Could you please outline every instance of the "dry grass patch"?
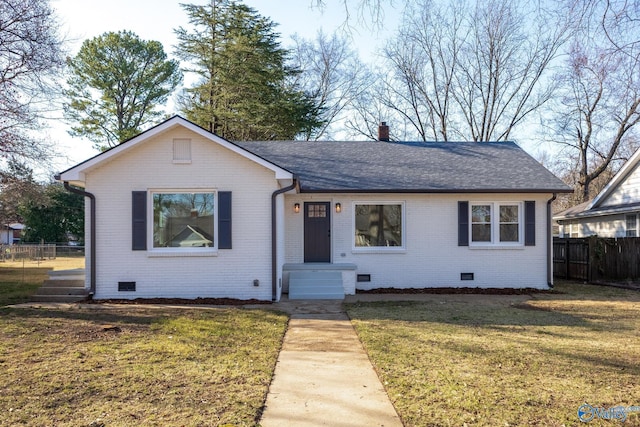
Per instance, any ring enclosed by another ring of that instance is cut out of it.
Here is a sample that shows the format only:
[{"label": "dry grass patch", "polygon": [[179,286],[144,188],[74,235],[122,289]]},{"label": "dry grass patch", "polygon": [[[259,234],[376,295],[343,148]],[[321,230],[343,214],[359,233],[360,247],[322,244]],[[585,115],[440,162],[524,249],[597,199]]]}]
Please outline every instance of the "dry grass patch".
[{"label": "dry grass patch", "polygon": [[80,268],[84,268],[84,258],[70,257],[61,257],[54,259],[37,261],[33,260],[7,261],[0,262],[0,307],[11,304],[15,304],[29,301],[30,298],[48,277],[48,272],[52,270],[63,270]]},{"label": "dry grass patch", "polygon": [[88,307],[68,310],[0,309],[0,409],[2,425],[54,426],[129,426],[133,425],[184,426],[255,425],[260,415],[287,323],[286,315],[267,310],[219,309],[163,309],[148,307]]},{"label": "dry grass patch", "polygon": [[[561,293],[536,295],[531,298],[471,295],[433,296],[423,302],[361,303],[348,306],[348,311],[359,335],[376,367],[389,395],[406,426],[558,426],[581,425],[576,410],[583,403],[604,407],[640,405],[640,340],[640,293],[612,288],[604,288],[586,285],[563,284],[557,287]],[[640,425],[638,413],[629,413],[626,425]]]}]

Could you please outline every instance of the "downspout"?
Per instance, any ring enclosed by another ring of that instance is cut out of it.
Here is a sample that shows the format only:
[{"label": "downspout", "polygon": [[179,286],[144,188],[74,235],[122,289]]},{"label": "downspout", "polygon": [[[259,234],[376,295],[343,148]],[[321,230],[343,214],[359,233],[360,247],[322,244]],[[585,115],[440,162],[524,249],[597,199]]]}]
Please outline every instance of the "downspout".
[{"label": "downspout", "polygon": [[91,199],[90,210],[90,220],[91,224],[90,233],[90,239],[91,243],[90,250],[90,257],[91,261],[90,268],[90,282],[89,299],[92,299],[96,289],[96,210],[95,195],[75,187],[71,187],[67,181],[64,181],[64,188],[69,191],[76,194],[87,197]]},{"label": "downspout", "polygon": [[553,242],[552,229],[552,212],[551,205],[554,200],[556,200],[557,194],[553,192],[553,197],[547,201],[547,276],[548,286],[550,289],[553,288],[553,259],[552,246]]},{"label": "downspout", "polygon": [[271,256],[272,266],[272,301],[276,302],[277,296],[277,229],[276,206],[276,199],[278,195],[294,189],[297,187],[297,179],[294,175],[292,184],[286,187],[273,191],[271,198],[271,212],[272,252]]}]

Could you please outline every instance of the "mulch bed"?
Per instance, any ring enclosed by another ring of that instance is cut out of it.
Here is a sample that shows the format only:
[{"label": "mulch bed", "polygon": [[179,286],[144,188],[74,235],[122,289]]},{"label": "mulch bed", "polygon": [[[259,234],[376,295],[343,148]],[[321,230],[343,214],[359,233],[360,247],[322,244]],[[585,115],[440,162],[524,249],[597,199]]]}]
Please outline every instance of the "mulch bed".
[{"label": "mulch bed", "polygon": [[545,290],[530,288],[513,289],[499,288],[473,288],[465,287],[461,288],[447,287],[439,288],[380,288],[368,290],[357,290],[356,294],[471,294],[494,295],[528,295],[533,293],[540,294],[559,293],[558,291],[550,290]]},{"label": "mulch bed", "polygon": [[237,305],[272,304],[271,301],[258,300],[254,299],[248,300],[243,300],[228,298],[197,298],[193,299],[171,298],[137,298],[135,299],[113,299],[89,300],[81,301],[81,303],[88,304],[145,304],[168,305]]},{"label": "mulch bed", "polygon": [[[529,288],[515,289],[493,288],[467,288],[442,287],[440,288],[380,288],[368,290],[357,290],[355,294],[469,294],[492,295],[521,295],[559,293],[558,291]],[[236,306],[265,304],[272,304],[271,301],[258,300],[254,299],[248,300],[243,300],[228,298],[200,298],[192,299],[170,298],[138,298],[134,299],[114,299],[86,300],[79,302],[85,304],[126,304],[130,305],[139,304],[172,305],[223,305]]]}]

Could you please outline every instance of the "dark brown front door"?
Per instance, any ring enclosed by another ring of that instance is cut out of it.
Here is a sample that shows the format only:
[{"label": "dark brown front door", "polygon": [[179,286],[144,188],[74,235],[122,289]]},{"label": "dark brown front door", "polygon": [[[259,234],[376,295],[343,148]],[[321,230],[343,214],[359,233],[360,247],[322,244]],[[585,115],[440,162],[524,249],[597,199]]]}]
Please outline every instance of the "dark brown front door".
[{"label": "dark brown front door", "polygon": [[330,232],[331,228],[330,215],[330,202],[304,202],[304,263],[319,262],[331,262],[331,239]]}]

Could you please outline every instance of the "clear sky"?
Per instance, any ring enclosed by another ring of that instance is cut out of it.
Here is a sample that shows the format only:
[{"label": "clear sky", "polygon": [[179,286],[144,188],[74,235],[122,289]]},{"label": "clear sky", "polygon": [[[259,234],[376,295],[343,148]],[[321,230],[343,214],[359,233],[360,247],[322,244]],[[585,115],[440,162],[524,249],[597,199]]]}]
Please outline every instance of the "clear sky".
[{"label": "clear sky", "polygon": [[[67,47],[70,55],[75,55],[84,40],[97,36],[109,31],[131,30],[143,39],[161,41],[167,53],[171,56],[177,42],[173,30],[181,26],[188,28],[189,23],[180,3],[205,4],[200,0],[51,0],[51,4],[61,23],[63,35],[68,41]],[[325,0],[326,8],[322,10],[312,7],[312,0],[245,0],[244,3],[278,24],[276,29],[280,33],[283,46],[289,45],[291,36],[295,34],[308,39],[315,37],[319,29],[328,34],[344,26],[346,14],[341,0]],[[364,61],[371,61],[377,49],[400,20],[401,10],[389,7],[385,10],[387,23],[383,30],[367,28],[363,23],[353,18],[351,32],[354,47]],[[70,137],[66,131],[67,126],[60,121],[56,121],[50,130],[50,137],[68,157],[53,165],[56,169],[63,170],[96,154],[91,142]],[[351,14],[356,14],[357,10],[351,10]]]}]

